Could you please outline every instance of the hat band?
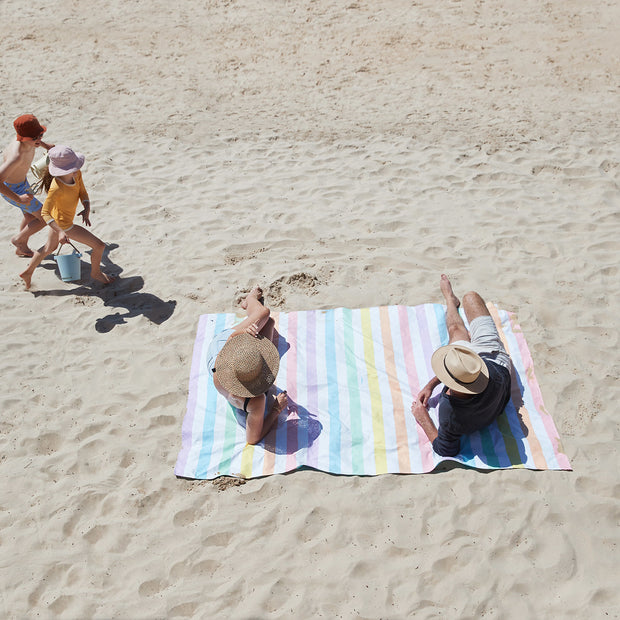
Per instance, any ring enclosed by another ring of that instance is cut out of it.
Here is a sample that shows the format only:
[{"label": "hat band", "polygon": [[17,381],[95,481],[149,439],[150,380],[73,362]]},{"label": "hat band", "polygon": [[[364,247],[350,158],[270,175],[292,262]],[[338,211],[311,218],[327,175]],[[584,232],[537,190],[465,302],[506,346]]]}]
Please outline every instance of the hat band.
[{"label": "hat band", "polygon": [[450,377],[458,383],[462,385],[470,385],[476,382],[478,378],[480,373],[478,373],[478,376],[472,381],[467,382],[460,379],[453,375],[446,365],[444,357],[443,364],[443,365],[446,371],[450,376]]}]

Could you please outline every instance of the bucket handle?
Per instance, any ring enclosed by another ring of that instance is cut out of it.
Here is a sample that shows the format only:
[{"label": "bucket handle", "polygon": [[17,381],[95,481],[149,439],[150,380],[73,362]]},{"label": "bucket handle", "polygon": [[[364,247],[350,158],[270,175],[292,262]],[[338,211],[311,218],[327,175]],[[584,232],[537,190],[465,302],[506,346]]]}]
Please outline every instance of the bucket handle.
[{"label": "bucket handle", "polygon": [[[67,242],[75,251],[75,252],[79,254],[80,253],[78,249],[68,240]],[[56,253],[55,256],[58,256],[64,244],[60,244]]]}]

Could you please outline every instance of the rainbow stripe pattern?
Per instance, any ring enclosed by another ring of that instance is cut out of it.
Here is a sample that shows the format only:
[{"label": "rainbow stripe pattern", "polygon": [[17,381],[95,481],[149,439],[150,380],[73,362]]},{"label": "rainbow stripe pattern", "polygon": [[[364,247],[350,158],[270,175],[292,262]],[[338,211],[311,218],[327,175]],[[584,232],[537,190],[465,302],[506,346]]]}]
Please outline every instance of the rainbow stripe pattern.
[{"label": "rainbow stripe pattern", "polygon": [[[481,469],[517,468],[571,470],[553,421],[545,409],[526,341],[514,314],[488,306],[514,364],[512,398],[504,413],[490,427],[462,439],[462,452],[455,458],[437,456],[409,410],[414,396],[433,375],[430,363],[432,351],[448,342],[443,305],[427,304],[413,307],[400,305],[358,309],[339,308],[271,314],[276,322],[281,363],[275,387],[288,392],[290,404],[287,415],[281,414],[278,423],[258,446],[245,444],[244,414],[233,408],[215,389],[206,366],[206,352],[213,335],[239,322],[235,314],[208,314],[200,316],[192,363],[187,410],[182,427],[182,446],[175,469],[176,476],[197,479],[212,479],[223,475],[252,478],[308,467],[336,474],[364,475],[431,472],[441,461],[453,461]],[[437,422],[436,412],[431,409],[431,417]]]}]

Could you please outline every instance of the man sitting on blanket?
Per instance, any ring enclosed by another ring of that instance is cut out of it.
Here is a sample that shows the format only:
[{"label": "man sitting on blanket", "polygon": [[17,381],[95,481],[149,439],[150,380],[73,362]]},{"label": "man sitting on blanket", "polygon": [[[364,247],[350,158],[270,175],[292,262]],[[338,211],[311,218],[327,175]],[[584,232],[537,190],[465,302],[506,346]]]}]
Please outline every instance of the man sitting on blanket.
[{"label": "man sitting on blanket", "polygon": [[[436,350],[432,356],[431,363],[435,375],[419,393],[412,405],[412,413],[432,443],[434,451],[441,456],[456,456],[460,451],[460,437],[482,429],[491,423],[502,413],[510,398],[511,379],[510,375],[511,361],[501,341],[496,327],[483,299],[475,292],[467,293],[463,298],[463,307],[470,326],[471,338],[458,312],[459,302],[446,275],[441,274],[440,287],[447,303],[446,320],[450,343]],[[433,391],[441,383],[445,384],[438,401],[439,430],[436,428],[428,413],[428,403]]]}]

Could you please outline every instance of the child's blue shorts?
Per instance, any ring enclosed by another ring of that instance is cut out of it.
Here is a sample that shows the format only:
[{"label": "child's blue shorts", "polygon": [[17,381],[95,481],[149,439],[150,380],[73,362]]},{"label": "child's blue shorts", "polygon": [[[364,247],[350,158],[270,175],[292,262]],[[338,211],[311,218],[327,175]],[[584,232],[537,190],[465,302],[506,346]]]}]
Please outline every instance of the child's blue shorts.
[{"label": "child's blue shorts", "polygon": [[[23,213],[31,214],[39,211],[42,207],[42,203],[33,196],[32,201],[26,205],[16,202],[2,194],[2,196],[6,201],[22,210]],[[6,186],[18,195],[29,193],[34,193],[27,180],[25,180],[20,183],[5,183]]]}]

